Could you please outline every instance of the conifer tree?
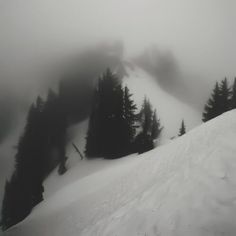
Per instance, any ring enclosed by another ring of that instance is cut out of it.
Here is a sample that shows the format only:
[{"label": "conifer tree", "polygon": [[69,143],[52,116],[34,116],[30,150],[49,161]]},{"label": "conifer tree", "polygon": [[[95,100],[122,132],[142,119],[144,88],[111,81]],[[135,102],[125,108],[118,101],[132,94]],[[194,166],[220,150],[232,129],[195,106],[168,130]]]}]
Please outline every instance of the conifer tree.
[{"label": "conifer tree", "polygon": [[182,120],[181,125],[179,132],[179,135],[177,136],[181,136],[185,134],[186,133],[186,129],[185,125],[184,120]]},{"label": "conifer tree", "polygon": [[133,100],[132,99],[132,93],[131,95],[127,86],[124,89],[124,112],[123,110],[124,116],[124,128],[123,126],[124,134],[124,138],[123,136],[124,143],[124,147],[123,148],[125,152],[125,154],[130,154],[128,153],[132,152],[134,139],[136,132],[135,124],[136,118],[135,112],[136,112],[137,107]]},{"label": "conifer tree", "polygon": [[142,153],[150,150],[154,148],[154,140],[158,138],[161,132],[162,128],[160,124],[160,120],[157,119],[156,111],[154,112],[153,113],[152,107],[148,99],[147,100],[146,96],[143,102],[142,108],[138,116],[139,120],[141,124],[141,131],[137,136],[135,140],[135,149],[138,153]]},{"label": "conifer tree", "polygon": [[230,94],[231,94],[227,79],[226,77],[225,79],[221,81],[220,86],[218,85],[218,81],[216,84],[210,99],[208,101],[204,108],[203,117],[202,121],[203,120],[205,122],[216,117],[229,110],[230,108]]},{"label": "conifer tree", "polygon": [[140,112],[140,118],[142,122],[142,128],[144,133],[148,135],[150,135],[151,130],[152,120],[153,113],[151,105],[148,99],[145,97],[142,108]]},{"label": "conifer tree", "polygon": [[157,118],[157,116],[156,109],[153,114],[152,122],[151,135],[152,140],[154,140],[158,139],[160,135],[163,128],[162,126],[161,128],[160,119]]},{"label": "conifer tree", "polygon": [[[67,158],[65,154],[66,136],[66,115],[63,109],[61,102],[57,94],[50,90],[49,90],[46,102],[39,96],[31,106],[29,110],[23,135],[20,137],[15,158],[15,169],[10,181],[6,182],[2,213],[2,225],[3,229],[6,229],[12,225],[20,221],[26,217],[34,206],[43,200],[43,180],[58,163],[59,165],[59,174],[63,174],[66,170],[66,162]],[[57,154],[56,158],[52,155],[53,150],[57,150]]]},{"label": "conifer tree", "polygon": [[136,107],[131,98],[128,88],[123,88],[118,78],[108,69],[98,81],[98,86],[95,92],[94,101],[90,117],[88,131],[86,141],[86,150],[85,152],[88,157],[97,157],[116,158],[130,153],[133,140],[135,134],[134,129],[135,116],[134,114]]},{"label": "conifer tree", "polygon": [[234,82],[232,88],[232,95],[230,101],[230,108],[232,109],[236,109],[236,78],[235,76]]},{"label": "conifer tree", "polygon": [[215,87],[212,94],[204,108],[203,117],[203,122],[205,122],[218,116],[218,115],[222,114],[221,107],[221,100],[220,89],[218,83],[219,82],[216,82]]},{"label": "conifer tree", "polygon": [[44,176],[45,160],[45,131],[43,128],[43,117],[44,101],[38,96],[36,103],[31,106],[29,111],[25,128],[22,136],[19,141],[17,153],[15,157],[15,170],[9,182],[6,182],[5,192],[4,196],[2,212],[2,228],[6,229],[24,219],[30,212],[33,207],[41,201],[43,200],[43,186],[42,184]]},{"label": "conifer tree", "polygon": [[229,87],[227,78],[225,78],[225,79],[221,81],[220,88],[220,102],[221,110],[221,114],[229,110],[230,108],[230,87]]}]

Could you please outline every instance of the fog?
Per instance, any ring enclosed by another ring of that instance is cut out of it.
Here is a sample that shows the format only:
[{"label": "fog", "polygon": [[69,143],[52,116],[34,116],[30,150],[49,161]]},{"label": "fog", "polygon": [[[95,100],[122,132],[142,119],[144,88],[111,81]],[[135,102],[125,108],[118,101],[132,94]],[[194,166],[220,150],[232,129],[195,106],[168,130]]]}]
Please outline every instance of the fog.
[{"label": "fog", "polygon": [[[85,97],[91,90],[94,77],[108,66],[114,67],[123,59],[135,62],[154,76],[164,89],[193,106],[200,111],[203,103],[214,82],[222,79],[226,76],[231,79],[236,76],[236,17],[235,12],[236,4],[234,0],[132,0],[56,0],[0,0],[0,107],[1,111],[0,122],[0,144],[4,142],[14,131],[18,129],[19,119],[27,110],[29,105],[39,93],[45,93],[47,88],[55,86],[57,80],[60,79],[67,67],[72,61],[77,63],[77,70],[83,78],[92,78],[89,83],[83,82],[81,88]],[[1,156],[1,165],[7,156]]]},{"label": "fog", "polygon": [[[60,76],[57,70],[57,63],[102,42],[109,43],[116,40],[123,41],[125,49],[125,57],[131,58],[136,57],[148,48],[155,46],[163,54],[169,54],[177,66],[182,78],[195,86],[200,84],[208,89],[212,81],[219,80],[226,76],[232,79],[236,74],[235,70],[236,55],[235,51],[236,39],[235,13],[236,5],[234,0],[223,1],[219,0],[181,0],[177,1],[171,0],[128,0],[124,1],[112,0],[102,0],[98,1],[88,0],[6,0],[0,0],[0,7],[0,57],[1,105],[5,115],[1,117],[1,133],[0,141],[6,134],[8,129],[14,124],[13,120],[17,113],[27,108],[27,104],[32,101],[33,97],[44,90],[45,86],[49,86],[53,79]],[[9,109],[5,109],[5,99],[13,101],[8,104]]]},{"label": "fog", "polygon": [[[8,93],[8,100],[17,101],[17,111],[12,108],[5,112],[12,116],[13,112],[18,112],[25,101],[32,100],[32,96],[40,92],[44,86],[48,84],[50,79],[55,78],[55,66],[59,60],[63,60],[103,41],[108,42],[121,39],[124,43],[126,57],[134,57],[141,53],[147,48],[154,45],[161,51],[171,53],[185,79],[199,82],[219,80],[226,76],[230,78],[235,77],[236,47],[236,35],[235,16],[234,12],[236,5],[234,0],[223,1],[219,0],[182,0],[178,1],[170,0],[127,0],[122,2],[117,0],[104,0],[98,1],[86,0],[63,0],[59,1],[53,0],[0,0],[0,28],[1,32],[0,47],[0,65],[1,91],[1,102]],[[10,118],[8,126],[10,126]],[[5,133],[5,130],[0,132]]]}]

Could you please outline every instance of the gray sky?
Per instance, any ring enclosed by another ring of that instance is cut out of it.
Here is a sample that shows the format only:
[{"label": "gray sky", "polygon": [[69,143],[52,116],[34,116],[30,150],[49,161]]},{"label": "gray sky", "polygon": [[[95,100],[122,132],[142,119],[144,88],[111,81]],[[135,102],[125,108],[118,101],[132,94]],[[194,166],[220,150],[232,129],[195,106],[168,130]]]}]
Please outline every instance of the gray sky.
[{"label": "gray sky", "polygon": [[[181,71],[181,76],[191,85],[208,83],[212,84],[215,80],[219,80],[226,76],[232,79],[236,74],[236,0],[230,0],[124,0],[0,0],[0,104],[4,104],[6,100],[16,101],[17,110],[24,110],[25,101],[32,101],[32,96],[41,91],[43,85],[47,85],[54,65],[64,57],[78,52],[101,41],[122,40],[125,46],[127,57],[136,56],[146,48],[154,45],[161,51],[167,51],[171,53]],[[13,110],[7,112],[13,114]]]},{"label": "gray sky", "polygon": [[0,48],[0,55],[1,65],[4,64],[5,70],[9,71],[29,69],[27,63],[37,63],[42,58],[56,56],[82,47],[87,44],[102,40],[117,39],[123,39],[129,52],[136,52],[151,44],[155,44],[164,49],[173,51],[182,66],[195,71],[209,78],[235,75],[236,53],[236,13],[236,4],[235,0],[142,0],[39,0],[0,0],[0,27],[1,31]]}]

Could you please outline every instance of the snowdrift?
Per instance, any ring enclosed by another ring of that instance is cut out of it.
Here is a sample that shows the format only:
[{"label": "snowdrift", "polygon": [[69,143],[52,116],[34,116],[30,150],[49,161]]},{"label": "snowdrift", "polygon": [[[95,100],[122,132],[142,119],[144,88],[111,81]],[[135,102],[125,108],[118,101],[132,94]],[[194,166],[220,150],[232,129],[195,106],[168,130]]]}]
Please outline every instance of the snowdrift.
[{"label": "snowdrift", "polygon": [[[64,187],[35,208],[31,215],[23,222],[8,230],[4,235],[11,236],[111,236],[133,236],[137,235],[150,236],[212,236],[219,235],[236,236],[236,124],[236,111],[231,111],[217,118],[198,127],[181,137],[164,146],[142,155],[133,157],[127,157],[116,161],[113,165],[85,176]],[[72,171],[79,170],[79,164]]]}]

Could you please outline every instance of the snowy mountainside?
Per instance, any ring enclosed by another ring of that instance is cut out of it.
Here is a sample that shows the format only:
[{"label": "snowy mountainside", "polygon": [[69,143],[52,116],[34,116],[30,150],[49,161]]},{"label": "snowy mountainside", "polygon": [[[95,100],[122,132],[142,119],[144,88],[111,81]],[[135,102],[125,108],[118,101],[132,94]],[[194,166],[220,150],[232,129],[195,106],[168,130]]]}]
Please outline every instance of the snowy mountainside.
[{"label": "snowy mountainside", "polygon": [[133,98],[140,107],[145,96],[148,98],[153,106],[153,108],[157,110],[158,117],[160,118],[161,122],[164,127],[162,135],[162,139],[169,139],[173,137],[178,135],[178,133],[182,119],[184,119],[188,130],[190,130],[195,127],[201,124],[201,113],[188,105],[179,100],[175,97],[165,91],[151,75],[140,68],[134,65],[130,65],[126,67],[127,76],[124,78],[124,82],[128,87],[133,95]]},{"label": "snowy mountainside", "polygon": [[[50,197],[35,208],[30,216],[20,223],[7,231],[4,235],[11,236],[49,236],[53,235],[60,236],[109,236],[113,235],[120,236],[153,235],[170,236],[205,236],[236,235],[236,227],[235,223],[236,213],[236,147],[235,143],[236,137],[236,111],[233,110],[221,116],[194,129],[185,135],[145,154],[116,160],[115,164],[91,174],[86,175],[72,182]],[[78,167],[78,174],[80,165],[74,166],[74,172]]]},{"label": "snowy mountainside", "polygon": [[[193,108],[177,99],[170,94],[164,91],[157,82],[152,76],[137,66],[131,63],[126,63],[122,66],[125,76],[123,80],[124,84],[127,85],[133,95],[132,97],[140,110],[141,105],[145,96],[149,98],[153,108],[157,110],[157,114],[161,121],[161,123],[164,128],[162,132],[161,142],[165,143],[165,141],[173,137],[178,135],[178,134],[182,119],[184,118],[187,130],[190,130],[195,127],[201,124],[201,114]],[[75,142],[79,146],[82,151],[84,151],[85,143],[85,139],[87,131],[88,123],[88,119],[79,124],[72,126],[69,131],[70,137],[68,152],[69,152],[69,157],[73,156],[73,160],[78,159],[76,156],[74,159],[74,154],[77,155],[71,147],[71,142]],[[121,70],[119,67],[117,70]]]}]

